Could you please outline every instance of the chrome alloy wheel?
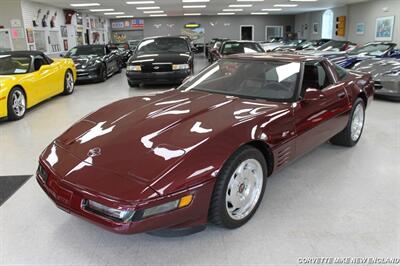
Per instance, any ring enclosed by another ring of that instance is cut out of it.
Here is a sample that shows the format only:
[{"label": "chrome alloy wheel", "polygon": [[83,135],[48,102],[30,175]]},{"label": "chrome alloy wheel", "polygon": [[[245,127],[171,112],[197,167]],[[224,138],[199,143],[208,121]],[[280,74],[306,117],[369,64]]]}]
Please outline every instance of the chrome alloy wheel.
[{"label": "chrome alloy wheel", "polygon": [[264,179],[263,176],[263,170],[261,165],[256,159],[247,159],[238,166],[231,177],[226,192],[226,209],[230,217],[235,220],[242,220],[250,214],[256,205],[260,197],[263,186]]},{"label": "chrome alloy wheel", "polygon": [[362,104],[358,104],[354,110],[351,125],[351,137],[353,141],[357,141],[360,137],[364,126],[364,117],[365,119],[364,109]]},{"label": "chrome alloy wheel", "polygon": [[23,116],[26,110],[26,103],[24,94],[21,91],[17,90],[13,92],[12,99],[12,107],[16,116],[21,117]]},{"label": "chrome alloy wheel", "polygon": [[68,71],[66,75],[66,89],[68,93],[71,93],[74,89],[74,79],[72,73]]}]

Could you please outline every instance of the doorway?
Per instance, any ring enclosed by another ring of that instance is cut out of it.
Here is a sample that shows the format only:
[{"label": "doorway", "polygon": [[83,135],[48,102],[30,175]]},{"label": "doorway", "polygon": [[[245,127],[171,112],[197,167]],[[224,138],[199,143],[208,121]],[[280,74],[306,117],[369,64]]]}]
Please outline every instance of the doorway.
[{"label": "doorway", "polygon": [[240,28],[240,40],[246,40],[253,41],[254,39],[254,25],[241,25]]}]

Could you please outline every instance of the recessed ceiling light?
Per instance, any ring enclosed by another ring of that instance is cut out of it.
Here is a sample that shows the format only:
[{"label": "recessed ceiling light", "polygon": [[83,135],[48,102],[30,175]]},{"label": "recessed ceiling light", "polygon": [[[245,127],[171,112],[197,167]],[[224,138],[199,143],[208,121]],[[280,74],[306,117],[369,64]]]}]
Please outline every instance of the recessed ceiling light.
[{"label": "recessed ceiling light", "polygon": [[253,12],[250,14],[255,15],[267,15],[270,13],[266,12]]},{"label": "recessed ceiling light", "polygon": [[123,12],[108,12],[104,13],[104,15],[122,15],[126,13]]},{"label": "recessed ceiling light", "polygon": [[272,11],[282,11],[282,8],[267,8],[263,9],[260,10],[264,11],[269,11],[267,12]]},{"label": "recessed ceiling light", "polygon": [[158,6],[155,6],[151,7],[136,7],[136,9],[141,10],[151,10],[160,9],[160,7]]},{"label": "recessed ceiling light", "polygon": [[155,14],[164,13],[164,11],[160,10],[155,10],[153,11],[143,11],[144,14]]},{"label": "recessed ceiling light", "polygon": [[116,18],[132,18],[135,16],[131,15],[124,15],[120,16],[116,16]]},{"label": "recessed ceiling light", "polygon": [[150,17],[165,17],[168,15],[166,14],[151,14]]},{"label": "recessed ceiling light", "polygon": [[244,10],[242,9],[224,9],[221,11],[226,12],[239,12]]},{"label": "recessed ceiling light", "polygon": [[104,12],[113,11],[115,10],[111,8],[109,9],[91,9],[88,11],[95,12]]},{"label": "recessed ceiling light", "polygon": [[319,0],[289,0],[292,2],[316,2]]},{"label": "recessed ceiling light", "polygon": [[129,5],[133,5],[148,4],[153,4],[156,2],[154,1],[129,1],[125,3]]},{"label": "recessed ceiling light", "polygon": [[296,7],[299,5],[295,4],[275,4],[274,7]]},{"label": "recessed ceiling light", "polygon": [[233,12],[227,12],[223,13],[217,13],[217,15],[235,15],[235,13]]},{"label": "recessed ceiling light", "polygon": [[251,7],[254,5],[250,4],[233,4],[229,5],[229,7],[234,8],[240,8]]},{"label": "recessed ceiling light", "polygon": [[183,8],[187,9],[200,8],[206,8],[206,5],[189,5],[191,6],[185,5],[187,6],[183,6]]},{"label": "recessed ceiling light", "polygon": [[184,13],[184,16],[199,16],[203,14],[200,13]]},{"label": "recessed ceiling light", "polygon": [[265,0],[237,0],[237,2],[262,2]]},{"label": "recessed ceiling light", "polygon": [[70,6],[75,7],[83,7],[96,6],[100,6],[100,4],[98,3],[76,3],[74,4],[70,4]]}]

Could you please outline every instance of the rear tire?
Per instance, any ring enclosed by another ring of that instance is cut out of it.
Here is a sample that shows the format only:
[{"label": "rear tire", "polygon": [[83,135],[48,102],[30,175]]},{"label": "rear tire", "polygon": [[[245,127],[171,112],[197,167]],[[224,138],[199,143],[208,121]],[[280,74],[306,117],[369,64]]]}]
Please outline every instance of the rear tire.
[{"label": "rear tire", "polygon": [[14,87],[9,94],[7,102],[8,116],[8,120],[11,121],[19,120],[23,118],[26,112],[26,97],[24,92],[21,88],[17,87]]},{"label": "rear tire", "polygon": [[216,182],[212,196],[209,212],[209,221],[219,226],[231,229],[237,228],[249,221],[256,211],[262,200],[266,184],[268,172],[267,164],[263,155],[259,150],[251,146],[245,145],[236,151],[228,160],[223,167]]},{"label": "rear tire", "polygon": [[98,77],[98,82],[105,82],[107,79],[107,68],[105,64],[103,64],[100,69],[99,78]]},{"label": "rear tire", "polygon": [[361,98],[357,98],[353,106],[349,120],[347,125],[345,129],[330,139],[330,142],[335,145],[350,147],[352,147],[356,145],[360,139],[363,131],[365,120],[365,103]]},{"label": "rear tire", "polygon": [[63,95],[69,95],[73,93],[74,89],[74,78],[72,72],[69,70],[67,70],[66,74],[65,72],[64,84],[64,88]]}]

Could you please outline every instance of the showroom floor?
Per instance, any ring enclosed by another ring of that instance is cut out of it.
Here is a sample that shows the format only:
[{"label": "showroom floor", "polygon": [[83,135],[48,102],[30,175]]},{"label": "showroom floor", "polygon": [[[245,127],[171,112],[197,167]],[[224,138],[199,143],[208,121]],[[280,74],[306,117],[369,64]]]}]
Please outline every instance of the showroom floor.
[{"label": "showroom floor", "polygon": [[[37,184],[34,178],[29,179],[13,196],[0,207],[0,265],[218,265],[260,265],[297,264],[299,258],[320,256],[339,257],[400,257],[400,111],[400,103],[376,100],[367,111],[367,120],[363,137],[357,146],[350,149],[325,144],[270,178],[264,199],[257,213],[249,223],[239,229],[232,231],[210,226],[204,231],[191,236],[178,238],[162,238],[143,234],[127,236],[113,234],[57,209]],[[165,88],[129,88],[123,73],[109,79],[106,83],[77,86],[74,94],[66,97],[57,97],[28,112],[23,120],[16,122],[0,122],[0,176],[15,175],[32,175],[35,171],[39,154],[52,140],[80,118],[106,104],[125,97],[153,93]],[[206,65],[206,61],[201,58],[196,61],[197,72]]]}]

